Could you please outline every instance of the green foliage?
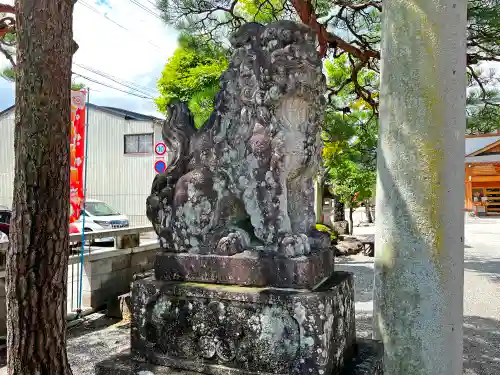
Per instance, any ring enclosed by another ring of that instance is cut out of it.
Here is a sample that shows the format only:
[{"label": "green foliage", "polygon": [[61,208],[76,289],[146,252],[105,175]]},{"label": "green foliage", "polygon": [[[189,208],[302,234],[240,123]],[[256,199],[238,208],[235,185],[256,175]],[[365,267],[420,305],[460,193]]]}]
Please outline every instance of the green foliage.
[{"label": "green foliage", "polygon": [[[239,0],[232,2],[225,0],[157,0],[159,10],[166,22],[182,31],[186,31],[193,35],[202,35],[214,42],[227,41],[229,35],[245,22],[253,20],[264,23],[279,19],[301,20],[300,13],[304,22],[317,19],[326,32],[345,41],[352,48],[348,49],[335,43],[328,43],[328,56],[342,57],[330,62],[336,69],[342,66],[344,70],[349,71],[353,74],[336,76],[329,73],[333,90],[340,92],[349,92],[350,96],[363,101],[365,106],[377,106],[378,86],[378,54],[380,50],[381,22],[381,12],[384,2],[380,0],[371,1],[317,0],[312,1],[300,0]],[[467,63],[469,68],[476,67],[483,61],[499,61],[500,51],[500,0],[468,0],[467,49]],[[485,113],[490,116],[496,112],[489,108]],[[485,85],[484,77],[479,77],[478,81]],[[350,100],[347,105],[357,104],[354,100]],[[346,50],[358,52],[351,55]],[[478,121],[469,121],[471,125]]]},{"label": "green foliage", "polygon": [[189,103],[190,108],[194,115],[197,126],[201,126],[209,116],[213,108],[213,100],[217,92],[221,73],[227,69],[228,63],[226,51],[202,39],[184,35],[180,38],[179,46],[167,63],[157,84],[160,95],[155,101],[159,111],[165,112],[169,103],[175,99]]},{"label": "green foliage", "polygon": [[351,128],[350,132],[339,133],[347,137],[341,138],[336,134],[337,140],[332,141],[327,139],[327,131],[323,132],[324,145],[323,152],[323,164],[327,171],[327,183],[330,187],[330,191],[342,202],[355,208],[360,203],[371,198],[374,193],[376,173],[376,167],[375,163],[376,159],[377,125],[374,119],[367,121],[361,125],[352,124],[352,118],[345,118],[343,128]]},{"label": "green foliage", "polygon": [[1,77],[9,81],[15,81],[15,74],[14,69],[9,67],[10,68],[6,68],[2,71],[0,71],[0,77]]},{"label": "green foliage", "polygon": [[492,133],[500,128],[500,107],[492,105],[480,105],[476,106],[473,106],[468,109],[468,114],[466,132],[472,135]]},{"label": "green foliage", "polygon": [[235,12],[247,21],[252,21],[264,24],[278,20],[282,17],[284,10],[284,5],[287,1],[279,0],[239,0],[236,5]]},{"label": "green foliage", "polygon": [[179,30],[186,33],[205,37],[209,38],[211,42],[219,42],[223,39],[227,40],[234,31],[246,22],[258,22],[263,24],[282,19],[290,19],[290,5],[287,0],[239,0],[231,2],[216,0],[206,0],[202,1],[190,0],[157,0],[157,7],[166,23],[172,25]]},{"label": "green foliage", "polygon": [[72,82],[71,85],[71,90],[76,91],[78,91],[86,87],[86,85],[82,83],[74,82]]},{"label": "green foliage", "polygon": [[338,197],[340,201],[352,207],[356,207],[362,202],[371,199],[374,193],[376,178],[376,172],[367,168],[361,161],[359,152],[353,146],[337,154],[335,158],[325,163],[329,169],[330,188],[333,194]]},{"label": "green foliage", "polygon": [[337,233],[331,228],[323,224],[316,224],[316,226],[315,226],[317,230],[326,233],[328,233],[332,242],[336,241],[338,237],[338,233]]},{"label": "green foliage", "polygon": [[[322,134],[324,145],[322,154],[323,158],[323,165],[327,170],[326,178],[331,191],[342,202],[353,207],[366,200],[370,199],[374,193],[376,170],[376,152],[378,132],[378,126],[377,119],[368,103],[357,98],[353,93],[353,83],[347,80],[352,75],[351,66],[348,61],[345,55],[332,61],[327,59],[325,66],[329,86],[338,87],[342,83],[347,82],[331,99],[330,104],[326,111]],[[378,88],[378,77],[372,70],[361,70],[358,76],[358,82]]]},{"label": "green foliage", "polygon": [[483,134],[492,132],[500,129],[500,90],[496,87],[500,82],[500,78],[495,71],[491,69],[488,71],[478,68],[469,68],[468,73],[468,78],[469,88],[467,96],[467,123],[466,132],[469,134]]},{"label": "green foliage", "polygon": [[190,110],[194,116],[194,121],[197,128],[201,127],[209,118],[213,111],[214,107],[214,99],[219,90],[218,84],[215,86],[209,87],[202,91],[195,93],[188,102],[188,106]]},{"label": "green foliage", "polygon": [[[500,55],[500,0],[468,0],[468,11],[467,15],[468,21],[468,41],[467,45],[470,58],[481,60],[490,60]],[[474,60],[472,63],[476,63]]]}]

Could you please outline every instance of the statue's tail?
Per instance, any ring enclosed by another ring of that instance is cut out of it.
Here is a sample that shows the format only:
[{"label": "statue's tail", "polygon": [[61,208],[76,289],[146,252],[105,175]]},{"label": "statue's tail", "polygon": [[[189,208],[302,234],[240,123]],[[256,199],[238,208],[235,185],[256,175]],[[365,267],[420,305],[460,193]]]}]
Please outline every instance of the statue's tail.
[{"label": "statue's tail", "polygon": [[171,210],[175,190],[175,186],[180,177],[185,174],[190,160],[190,141],[192,136],[196,133],[196,129],[193,117],[186,103],[177,101],[170,103],[167,109],[168,115],[162,126],[162,138],[167,147],[167,152],[168,158],[166,171],[156,176],[152,184],[151,195],[147,198],[146,205],[146,213],[156,232],[161,237],[168,238],[170,233],[162,233],[166,222],[171,214],[169,206]]}]

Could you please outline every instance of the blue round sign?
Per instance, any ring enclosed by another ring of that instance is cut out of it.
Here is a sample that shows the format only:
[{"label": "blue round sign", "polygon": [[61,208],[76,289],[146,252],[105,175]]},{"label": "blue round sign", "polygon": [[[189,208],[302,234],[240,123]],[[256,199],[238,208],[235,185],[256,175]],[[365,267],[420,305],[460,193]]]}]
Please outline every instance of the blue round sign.
[{"label": "blue round sign", "polygon": [[166,164],[163,160],[159,160],[155,162],[154,167],[155,171],[158,173],[163,173],[166,169]]}]

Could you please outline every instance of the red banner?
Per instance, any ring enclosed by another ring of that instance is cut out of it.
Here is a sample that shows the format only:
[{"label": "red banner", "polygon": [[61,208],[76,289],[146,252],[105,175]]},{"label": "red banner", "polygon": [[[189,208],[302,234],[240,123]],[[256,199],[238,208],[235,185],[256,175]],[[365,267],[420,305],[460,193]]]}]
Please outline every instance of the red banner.
[{"label": "red banner", "polygon": [[70,154],[70,203],[71,207],[70,214],[70,223],[79,219],[84,196],[83,183],[84,174],[85,142],[85,124],[86,90],[71,91],[71,131]]}]

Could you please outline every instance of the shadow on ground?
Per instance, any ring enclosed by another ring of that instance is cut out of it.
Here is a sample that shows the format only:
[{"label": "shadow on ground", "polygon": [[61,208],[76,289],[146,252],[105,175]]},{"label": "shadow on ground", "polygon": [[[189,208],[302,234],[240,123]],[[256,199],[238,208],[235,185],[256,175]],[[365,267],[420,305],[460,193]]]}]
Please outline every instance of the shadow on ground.
[{"label": "shadow on ground", "polygon": [[464,268],[475,272],[483,274],[488,277],[495,282],[500,282],[500,261],[487,258],[483,259],[478,257],[466,256],[464,263]]},{"label": "shadow on ground", "polygon": [[94,367],[96,363],[129,348],[130,338],[130,323],[108,318],[102,315],[95,319],[69,330],[68,335],[68,357],[74,374],[83,375],[94,375]]},{"label": "shadow on ground", "polygon": [[351,262],[347,259],[345,260],[338,260],[338,262],[335,266],[335,270],[353,273],[355,284],[355,302],[369,302],[373,300],[373,286],[374,278],[373,261],[359,262]]},{"label": "shadow on ground", "polygon": [[467,316],[464,320],[464,374],[471,375],[496,375],[500,374],[500,321],[493,319],[474,316]]},{"label": "shadow on ground", "polygon": [[[464,375],[496,375],[500,374],[500,321],[493,319],[474,316],[468,316],[464,318],[464,348],[463,359]],[[356,327],[358,337],[372,337],[372,318],[370,314],[356,314]]]}]

